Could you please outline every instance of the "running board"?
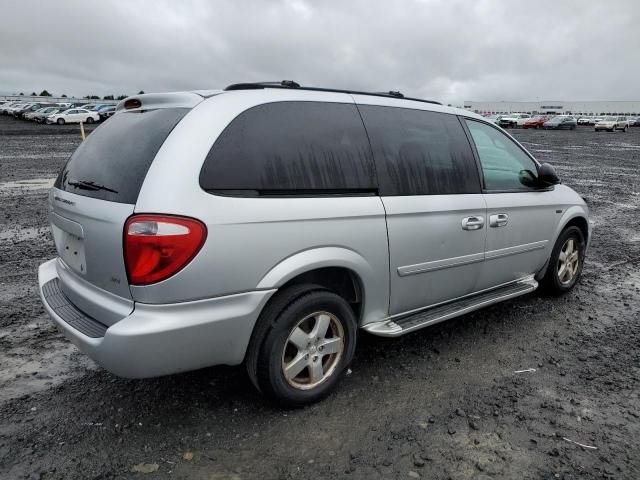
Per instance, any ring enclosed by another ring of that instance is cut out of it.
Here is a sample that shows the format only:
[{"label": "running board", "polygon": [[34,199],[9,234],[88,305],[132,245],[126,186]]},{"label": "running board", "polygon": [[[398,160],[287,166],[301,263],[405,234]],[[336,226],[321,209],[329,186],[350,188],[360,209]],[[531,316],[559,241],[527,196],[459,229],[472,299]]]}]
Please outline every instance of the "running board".
[{"label": "running board", "polygon": [[460,315],[468,313],[493,304],[532,292],[538,287],[537,281],[532,277],[526,279],[449,303],[433,307],[408,315],[371,323],[364,325],[363,329],[372,334],[387,337],[396,337]]}]

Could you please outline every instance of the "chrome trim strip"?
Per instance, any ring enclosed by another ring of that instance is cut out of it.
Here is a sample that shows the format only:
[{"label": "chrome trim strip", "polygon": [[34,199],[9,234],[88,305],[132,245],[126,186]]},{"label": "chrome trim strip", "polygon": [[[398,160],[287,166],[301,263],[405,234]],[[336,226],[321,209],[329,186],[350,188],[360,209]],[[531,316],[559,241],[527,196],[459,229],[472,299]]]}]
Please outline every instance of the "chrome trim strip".
[{"label": "chrome trim strip", "polygon": [[478,253],[438,260],[411,265],[398,267],[397,270],[399,276],[405,276],[444,269],[453,267],[466,265],[483,261],[485,256],[483,252]]},{"label": "chrome trim strip", "polygon": [[485,254],[485,260],[490,260],[518,254],[545,248],[548,243],[548,239],[540,241],[494,250],[488,251]]},{"label": "chrome trim strip", "polygon": [[434,271],[480,262],[486,260],[490,260],[523,253],[545,248],[548,243],[548,239],[536,242],[508,247],[500,249],[488,251],[484,253],[478,253],[432,261],[417,264],[398,267],[397,270],[399,277]]}]

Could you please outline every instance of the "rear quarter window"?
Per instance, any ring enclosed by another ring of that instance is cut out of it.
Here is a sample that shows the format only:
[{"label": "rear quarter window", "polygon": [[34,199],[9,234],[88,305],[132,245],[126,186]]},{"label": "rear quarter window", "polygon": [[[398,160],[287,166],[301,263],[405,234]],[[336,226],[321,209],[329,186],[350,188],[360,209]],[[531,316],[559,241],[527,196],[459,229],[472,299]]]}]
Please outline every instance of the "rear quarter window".
[{"label": "rear quarter window", "polygon": [[190,109],[184,108],[150,110],[141,112],[122,112],[114,115],[93,131],[71,156],[55,182],[54,187],[77,194],[103,200],[122,203],[135,204],[144,179],[158,151],[174,127]]},{"label": "rear quarter window", "polygon": [[234,195],[289,195],[373,192],[376,188],[375,173],[369,144],[362,121],[354,104],[292,101],[271,103],[257,106],[243,112],[232,121],[220,135],[207,156],[200,174],[200,185],[207,192]]}]

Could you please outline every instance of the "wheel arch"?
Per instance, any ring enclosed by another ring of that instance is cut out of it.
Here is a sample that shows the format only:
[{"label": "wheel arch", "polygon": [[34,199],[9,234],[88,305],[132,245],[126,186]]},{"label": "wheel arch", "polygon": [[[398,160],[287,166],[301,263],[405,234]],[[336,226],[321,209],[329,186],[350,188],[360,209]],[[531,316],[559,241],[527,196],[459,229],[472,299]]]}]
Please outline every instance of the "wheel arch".
[{"label": "wheel arch", "polygon": [[384,318],[388,307],[388,272],[375,272],[372,266],[358,252],[342,247],[319,247],[299,252],[283,260],[264,275],[257,286],[258,289],[281,289],[287,286],[303,283],[320,285],[340,295],[357,308],[353,308],[361,325],[364,319],[372,317]]},{"label": "wheel arch", "polygon": [[[562,218],[559,222],[550,244],[549,257],[554,246],[562,232],[567,228],[571,226],[576,226],[580,229],[584,236],[587,246],[589,245],[591,238],[591,233],[588,218],[588,212],[584,206],[574,205],[566,210]],[[549,259],[548,257],[544,266],[535,276],[537,280],[540,280],[545,274],[548,267]]]}]

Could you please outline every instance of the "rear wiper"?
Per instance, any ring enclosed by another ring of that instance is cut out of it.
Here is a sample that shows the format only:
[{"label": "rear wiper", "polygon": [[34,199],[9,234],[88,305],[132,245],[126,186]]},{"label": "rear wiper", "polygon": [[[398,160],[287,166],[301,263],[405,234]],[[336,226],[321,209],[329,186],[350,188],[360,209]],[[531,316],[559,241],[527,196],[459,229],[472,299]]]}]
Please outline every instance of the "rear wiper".
[{"label": "rear wiper", "polygon": [[67,184],[76,188],[94,191],[102,190],[107,191],[114,193],[118,193],[119,192],[103,185],[97,184],[92,181],[87,181],[79,180],[77,181],[68,181]]}]

